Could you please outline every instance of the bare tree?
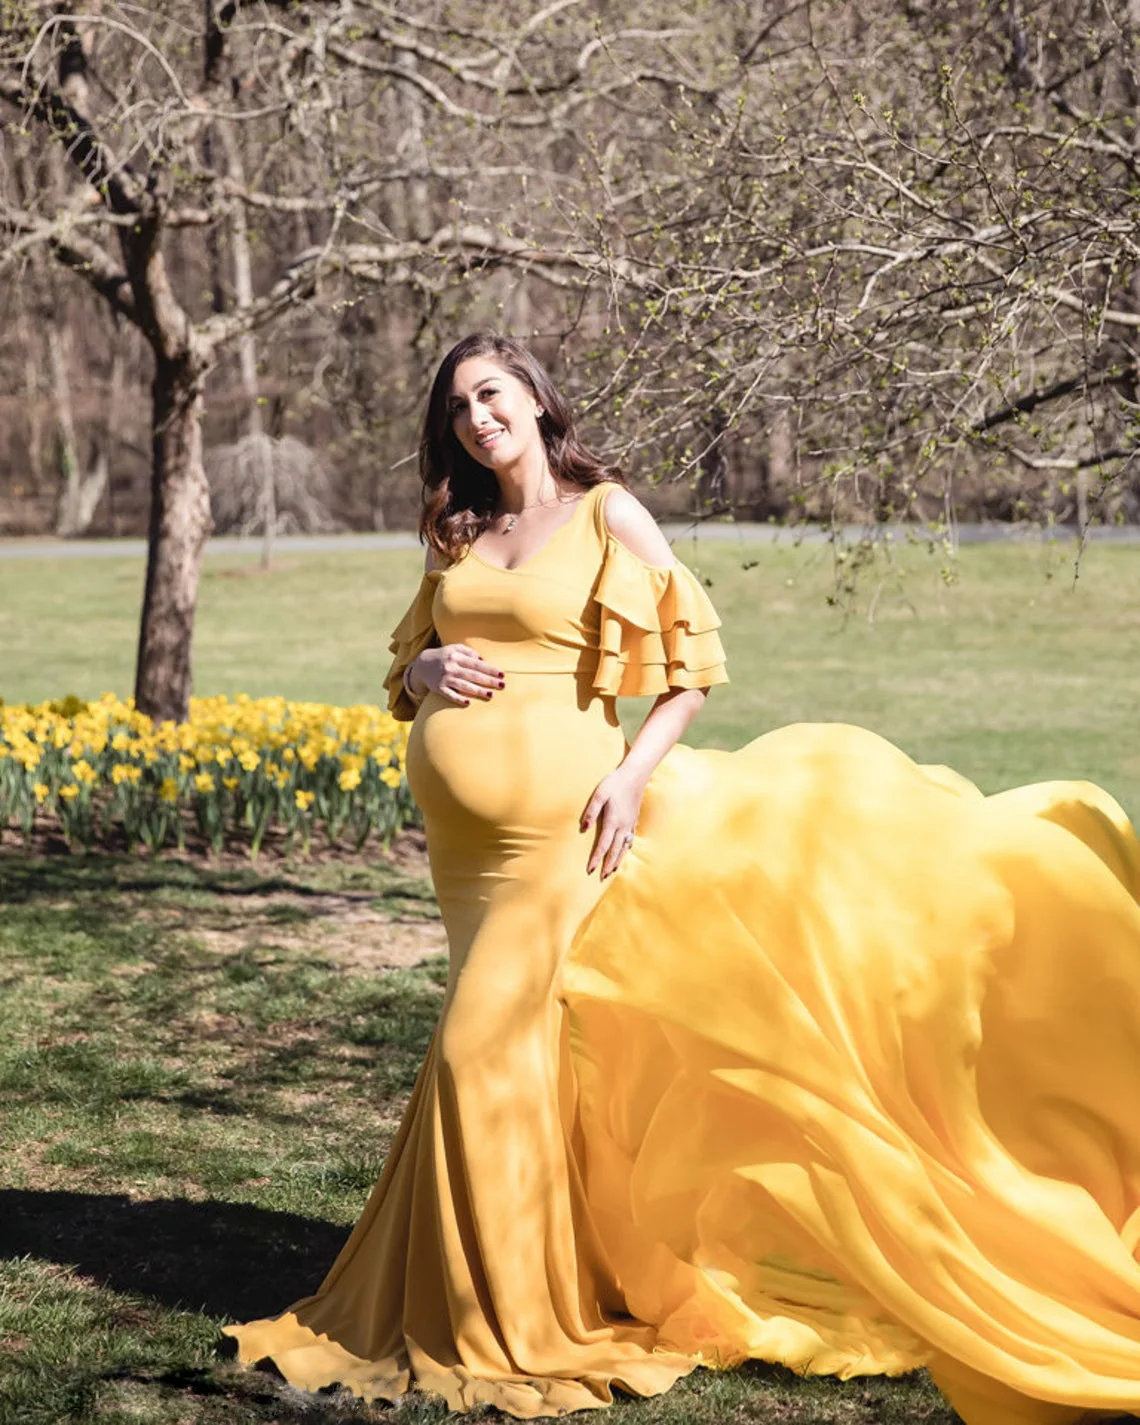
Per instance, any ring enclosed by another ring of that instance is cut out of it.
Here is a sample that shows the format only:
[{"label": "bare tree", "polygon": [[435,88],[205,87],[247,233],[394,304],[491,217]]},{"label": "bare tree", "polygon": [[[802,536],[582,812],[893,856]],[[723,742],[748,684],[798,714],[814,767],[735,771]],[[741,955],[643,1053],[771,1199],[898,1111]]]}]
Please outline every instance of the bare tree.
[{"label": "bare tree", "polygon": [[[153,369],[151,539],[136,691],[140,705],[164,717],[185,712],[198,567],[210,519],[201,444],[205,391],[233,417],[228,444],[255,433],[268,411],[345,470],[341,500],[370,516],[405,466],[424,377],[438,351],[463,325],[503,323],[531,338],[577,395],[595,440],[641,475],[696,484],[701,508],[884,520],[955,512],[1088,518],[1140,513],[1136,467],[1140,244],[1137,222],[1137,0],[943,0],[781,0],[692,0],[684,9],[655,0],[555,0],[487,9],[458,0],[208,0],[162,0],[147,11],[112,0],[71,6],[8,0],[0,40],[0,99],[6,102],[0,205],[9,271],[41,251],[82,279],[149,348]],[[70,183],[22,193],[11,174],[46,137],[66,159]]]},{"label": "bare tree", "polygon": [[[585,62],[554,79],[518,71],[519,48],[574,3],[557,0],[513,33],[463,35],[438,21],[410,22],[386,4],[208,1],[203,8],[170,0],[141,21],[136,6],[91,3],[75,8],[14,0],[6,6],[0,67],[0,97],[9,105],[8,136],[15,143],[26,132],[49,138],[65,153],[77,185],[60,199],[4,207],[9,262],[38,243],[80,277],[145,338],[152,352],[152,476],[148,566],[136,679],[137,704],[157,717],[184,717],[191,686],[191,640],[200,561],[210,522],[201,430],[205,381],[223,351],[313,297],[320,276],[402,283],[437,302],[472,263],[594,270],[599,260],[579,252],[532,253],[530,242],[481,225],[451,221],[423,234],[428,205],[421,185],[457,176],[445,167],[422,169],[423,139],[414,133],[418,105],[410,107],[412,171],[383,161],[392,144],[376,131],[371,93],[396,82],[430,102],[446,127],[541,133],[551,120],[560,128],[593,91],[582,83]],[[237,263],[239,297],[232,310],[199,316],[196,299],[173,282],[168,259],[172,234],[227,223]],[[243,250],[249,214],[307,216],[320,238],[293,254],[262,295],[254,297]],[[407,185],[412,233],[394,233],[383,194],[394,184]],[[246,176],[236,161],[239,128],[256,137],[258,170]],[[199,139],[205,129],[218,136],[214,168],[203,162]],[[432,66],[468,97],[459,102],[419,66]],[[455,57],[439,46],[440,36],[457,32],[468,51]],[[248,344],[241,348],[247,398],[256,380]],[[530,159],[507,165],[513,177],[531,167]],[[297,154],[304,154],[303,189],[287,182],[300,176]],[[197,33],[198,64],[185,38]]]}]

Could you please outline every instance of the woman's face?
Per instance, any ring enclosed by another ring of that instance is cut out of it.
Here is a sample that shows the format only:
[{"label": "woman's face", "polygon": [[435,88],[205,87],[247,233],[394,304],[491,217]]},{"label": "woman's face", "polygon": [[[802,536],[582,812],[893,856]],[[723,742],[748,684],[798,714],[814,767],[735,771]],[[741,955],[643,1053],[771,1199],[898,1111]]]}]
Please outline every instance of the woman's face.
[{"label": "woman's face", "polygon": [[479,463],[492,470],[511,466],[543,442],[538,426],[541,408],[534,394],[527,385],[488,357],[472,357],[460,363],[455,372],[448,407],[453,430],[462,447]]}]

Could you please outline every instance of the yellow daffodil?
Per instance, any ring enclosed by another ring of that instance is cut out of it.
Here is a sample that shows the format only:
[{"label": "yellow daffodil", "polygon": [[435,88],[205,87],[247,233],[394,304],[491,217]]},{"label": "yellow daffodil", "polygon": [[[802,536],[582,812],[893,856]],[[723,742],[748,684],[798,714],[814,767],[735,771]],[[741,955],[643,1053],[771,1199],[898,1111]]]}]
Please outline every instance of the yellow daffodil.
[{"label": "yellow daffodil", "polygon": [[[142,782],[157,789],[157,800],[176,807],[188,776],[198,794],[243,790],[255,807],[267,809],[288,828],[293,813],[312,814],[320,789],[336,784],[345,795],[335,814],[353,811],[355,794],[362,791],[374,768],[387,796],[402,787],[409,728],[375,706],[340,707],[242,695],[191,699],[188,722],[153,724],[131,701],[108,694],[88,703],[69,697],[34,705],[0,705],[0,762],[16,763],[16,779],[9,770],[0,799],[0,818],[32,805],[52,806],[52,787],[65,778],[57,796],[68,806],[88,788],[98,807],[102,791],[116,789],[110,816],[149,816]],[[305,790],[294,788],[294,777],[302,771],[314,784]],[[289,808],[265,799],[270,791],[289,797]],[[69,835],[78,834],[79,823],[64,821]],[[229,818],[230,803],[215,808]]]}]

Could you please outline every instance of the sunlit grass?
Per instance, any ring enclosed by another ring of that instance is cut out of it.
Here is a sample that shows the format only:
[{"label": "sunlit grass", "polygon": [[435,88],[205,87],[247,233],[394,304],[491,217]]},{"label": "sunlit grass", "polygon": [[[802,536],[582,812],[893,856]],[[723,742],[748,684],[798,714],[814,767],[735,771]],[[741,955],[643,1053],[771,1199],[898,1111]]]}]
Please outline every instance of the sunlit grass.
[{"label": "sunlit grass", "polygon": [[[1088,776],[1104,784],[1132,809],[1140,808],[1140,745],[1135,736],[1140,673],[1140,548],[1095,545],[1086,552],[1076,581],[1070,543],[967,546],[952,566],[941,550],[904,546],[859,571],[855,597],[831,606],[838,584],[829,546],[743,546],[707,541],[678,543],[677,552],[706,578],[724,619],[732,685],[715,691],[688,739],[731,747],[777,725],[796,720],[848,720],[877,730],[923,760],[948,762],[988,790],[1048,776]],[[277,568],[262,574],[254,556],[217,555],[206,563],[195,644],[196,691],[271,695],[346,704],[380,698],[389,631],[413,595],[422,565],[417,551],[282,556]],[[142,568],[139,560],[0,560],[0,697],[13,701],[131,689]]]},{"label": "sunlit grass", "polygon": [[[413,968],[387,968],[329,953],[323,916],[363,904],[413,925],[435,915],[422,879],[386,865],[258,873],[213,870],[171,861],[0,859],[0,1047],[0,1425],[87,1425],[96,1419],[161,1425],[261,1425],[298,1421],[364,1421],[384,1414],[339,1396],[305,1397],[267,1373],[242,1371],[220,1353],[222,1322],[273,1313],[320,1282],[377,1177],[438,1013],[445,965],[438,955]],[[923,1376],[897,1381],[804,1381],[756,1364],[725,1376],[698,1373],[661,1399],[618,1406],[631,1425],[711,1425],[724,1420],[802,1422],[952,1421]],[[415,1396],[391,1414],[404,1424],[444,1420],[440,1402]]]},{"label": "sunlit grass", "polygon": [[[443,1421],[440,1403],[416,1397],[388,1413],[333,1395],[306,1397],[265,1372],[243,1372],[218,1354],[221,1323],[274,1311],[317,1284],[378,1174],[439,1009],[444,962],[437,955],[409,968],[370,963],[359,947],[383,927],[431,927],[436,911],[423,877],[384,862],[235,871],[166,860],[0,858],[0,1073],[0,1425],[139,1421],[162,1425],[238,1425],[393,1418],[404,1425]],[[1140,550],[1094,548],[1075,582],[1063,548],[968,548],[953,569],[941,553],[913,547],[868,565],[839,609],[827,602],[840,588],[826,547],[746,549],[711,543],[678,550],[707,582],[724,619],[733,683],[715,691],[689,740],[730,747],[789,720],[842,718],[874,728],[924,760],[947,761],[989,789],[1047,776],[1091,776],[1140,809],[1140,754],[1135,735],[1140,636]],[[197,688],[349,703],[378,697],[388,634],[419,578],[417,554],[286,556],[269,575],[228,557],[207,565],[197,639]],[[0,561],[0,695],[12,701],[130,687],[141,565],[115,561]],[[629,1425],[712,1425],[727,1421],[863,1425],[954,1420],[924,1377],[835,1383],[754,1365],[722,1376],[699,1372],[659,1400],[618,1404]],[[377,920],[350,954],[337,947],[333,931],[363,906]]]}]

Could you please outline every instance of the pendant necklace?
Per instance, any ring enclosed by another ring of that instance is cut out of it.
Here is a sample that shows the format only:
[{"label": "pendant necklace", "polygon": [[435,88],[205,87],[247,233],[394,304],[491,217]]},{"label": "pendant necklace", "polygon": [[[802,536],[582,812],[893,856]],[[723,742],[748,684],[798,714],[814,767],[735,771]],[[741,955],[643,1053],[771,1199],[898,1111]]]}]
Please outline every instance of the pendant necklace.
[{"label": "pendant necklace", "polygon": [[554,500],[538,501],[522,506],[519,511],[510,513],[503,528],[502,533],[510,533],[518,522],[519,515],[527,510],[534,508],[550,506],[564,502],[556,496]]}]

